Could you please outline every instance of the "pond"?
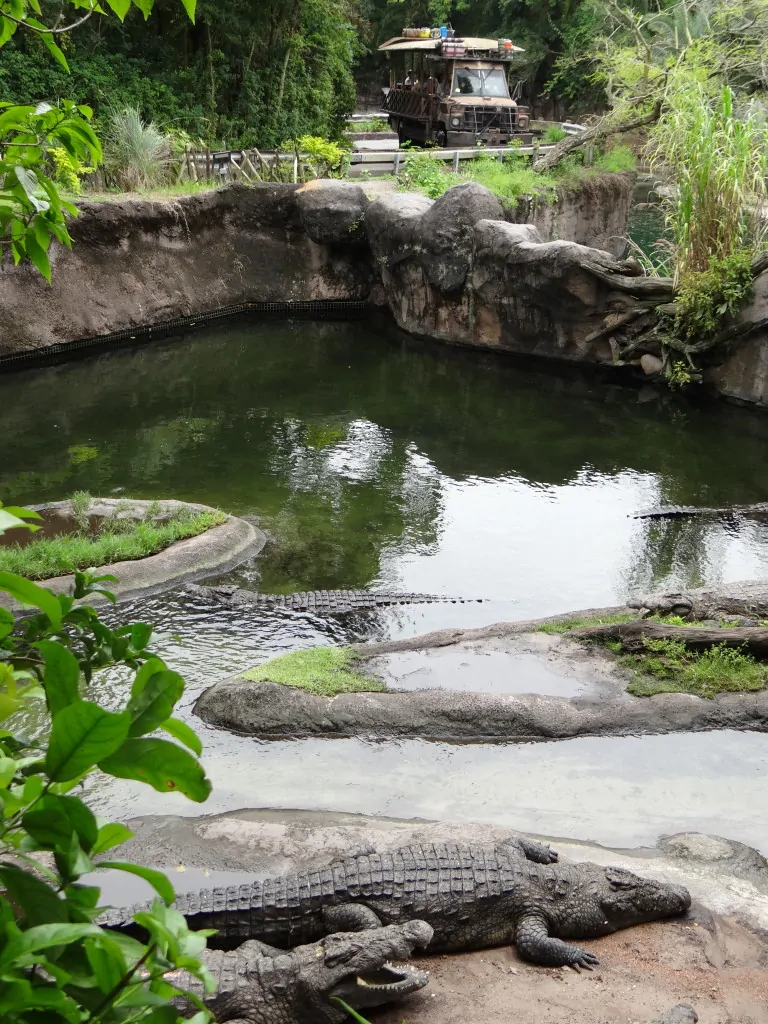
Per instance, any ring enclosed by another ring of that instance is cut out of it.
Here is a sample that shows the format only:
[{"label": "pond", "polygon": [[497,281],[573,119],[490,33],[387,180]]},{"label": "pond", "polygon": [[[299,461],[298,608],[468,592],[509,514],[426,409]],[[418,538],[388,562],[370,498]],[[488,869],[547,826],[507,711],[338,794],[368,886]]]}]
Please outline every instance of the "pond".
[{"label": "pond", "polygon": [[[375,320],[349,323],[234,323],[201,329],[179,339],[0,378],[0,428],[6,441],[0,476],[0,496],[12,503],[53,501],[85,488],[95,495],[182,499],[203,502],[259,521],[275,539],[259,558],[226,578],[265,591],[379,587],[476,599],[483,603],[414,605],[330,621],[295,613],[249,614],[210,607],[181,591],[117,610],[118,618],[139,617],[158,625],[157,649],[189,678],[185,716],[196,694],[219,678],[296,647],[367,637],[413,634],[449,625],[469,626],[620,602],[631,590],[768,576],[768,546],[762,526],[691,519],[649,522],[631,516],[662,504],[717,505],[768,501],[768,417],[722,404],[697,407],[673,395],[618,384],[598,373],[422,344]],[[235,764],[256,757],[261,769],[284,755],[246,740],[205,731],[211,776],[226,789]],[[111,784],[101,791],[105,807],[142,811],[142,791]],[[122,689],[117,675],[105,674],[96,687],[108,702]],[[753,753],[762,766],[767,741],[756,737]],[[168,812],[189,813],[195,809],[165,802]]]}]

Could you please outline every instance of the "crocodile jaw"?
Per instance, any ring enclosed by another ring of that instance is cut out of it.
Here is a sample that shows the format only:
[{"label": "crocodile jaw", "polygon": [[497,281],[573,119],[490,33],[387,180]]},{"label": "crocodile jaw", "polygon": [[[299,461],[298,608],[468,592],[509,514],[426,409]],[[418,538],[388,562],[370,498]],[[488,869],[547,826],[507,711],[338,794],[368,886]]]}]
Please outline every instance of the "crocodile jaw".
[{"label": "crocodile jaw", "polygon": [[340,998],[356,1009],[371,1007],[398,1000],[426,986],[429,980],[429,974],[406,964],[394,964],[387,962],[380,967],[356,975],[338,984],[329,995]]}]

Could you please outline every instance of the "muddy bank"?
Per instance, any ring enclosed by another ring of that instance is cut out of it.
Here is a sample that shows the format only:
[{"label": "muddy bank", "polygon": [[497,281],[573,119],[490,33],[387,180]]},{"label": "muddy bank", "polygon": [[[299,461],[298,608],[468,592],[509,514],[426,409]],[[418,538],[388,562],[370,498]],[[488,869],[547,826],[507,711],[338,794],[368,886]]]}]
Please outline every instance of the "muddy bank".
[{"label": "muddy bank", "polygon": [[[768,988],[764,965],[768,949],[759,929],[768,923],[768,875],[763,858],[748,848],[717,837],[680,834],[652,849],[617,851],[571,841],[551,840],[564,861],[588,860],[626,867],[638,873],[689,886],[695,901],[689,917],[636,927],[584,945],[598,956],[601,964],[592,973],[530,966],[518,958],[514,946],[418,960],[431,972],[430,986],[404,1004],[376,1013],[381,1024],[400,1024],[404,1017],[415,1024],[457,1024],[471,1021],[571,1024],[575,1017],[584,1024],[645,1024],[677,1002],[691,1003],[703,1024],[756,1024],[762,1019]],[[195,818],[143,818],[129,822],[137,836],[119,850],[121,859],[168,869],[178,891],[225,885],[318,865],[346,852],[383,851],[409,842],[452,841],[489,844],[507,838],[511,831],[490,826],[401,821],[397,819],[308,812],[243,810],[233,814]],[[100,873],[106,898],[115,903],[120,897],[118,873]],[[129,898],[143,899],[145,892],[133,889]]]}]

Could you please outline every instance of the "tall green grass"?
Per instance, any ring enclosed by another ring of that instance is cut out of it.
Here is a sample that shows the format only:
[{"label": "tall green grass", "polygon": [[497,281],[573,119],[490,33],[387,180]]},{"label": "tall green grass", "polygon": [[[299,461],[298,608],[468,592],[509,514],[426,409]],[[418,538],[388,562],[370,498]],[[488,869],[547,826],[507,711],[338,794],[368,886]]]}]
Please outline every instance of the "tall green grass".
[{"label": "tall green grass", "polygon": [[171,150],[170,141],[158,126],[151,122],[145,122],[136,108],[127,107],[109,112],[104,133],[104,156],[105,168],[126,192],[149,188],[166,181]]},{"label": "tall green grass", "polygon": [[703,86],[690,83],[689,87],[676,93],[667,112],[655,127],[649,150],[652,168],[661,170],[675,181],[676,193],[668,202],[667,221],[674,237],[674,261],[676,284],[695,274],[706,274],[712,259],[722,260],[743,249],[755,254],[764,247],[767,224],[760,210],[768,200],[768,133],[763,119],[756,110],[748,110],[740,117],[735,114],[733,91],[726,85],[715,99],[708,96]]}]

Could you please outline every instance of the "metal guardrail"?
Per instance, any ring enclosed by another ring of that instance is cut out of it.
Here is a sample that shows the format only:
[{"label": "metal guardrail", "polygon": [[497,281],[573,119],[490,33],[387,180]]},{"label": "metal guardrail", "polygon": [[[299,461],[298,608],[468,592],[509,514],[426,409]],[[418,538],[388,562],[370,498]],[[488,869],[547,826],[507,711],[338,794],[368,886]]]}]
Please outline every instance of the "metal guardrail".
[{"label": "metal guardrail", "polygon": [[368,150],[350,153],[350,177],[360,176],[364,172],[397,175],[409,157],[424,152],[434,159],[451,163],[453,171],[458,171],[461,161],[474,159],[480,156],[494,156],[501,161],[507,156],[516,155],[536,155],[553,149],[553,144],[513,147],[481,147],[450,149],[375,151]]}]

